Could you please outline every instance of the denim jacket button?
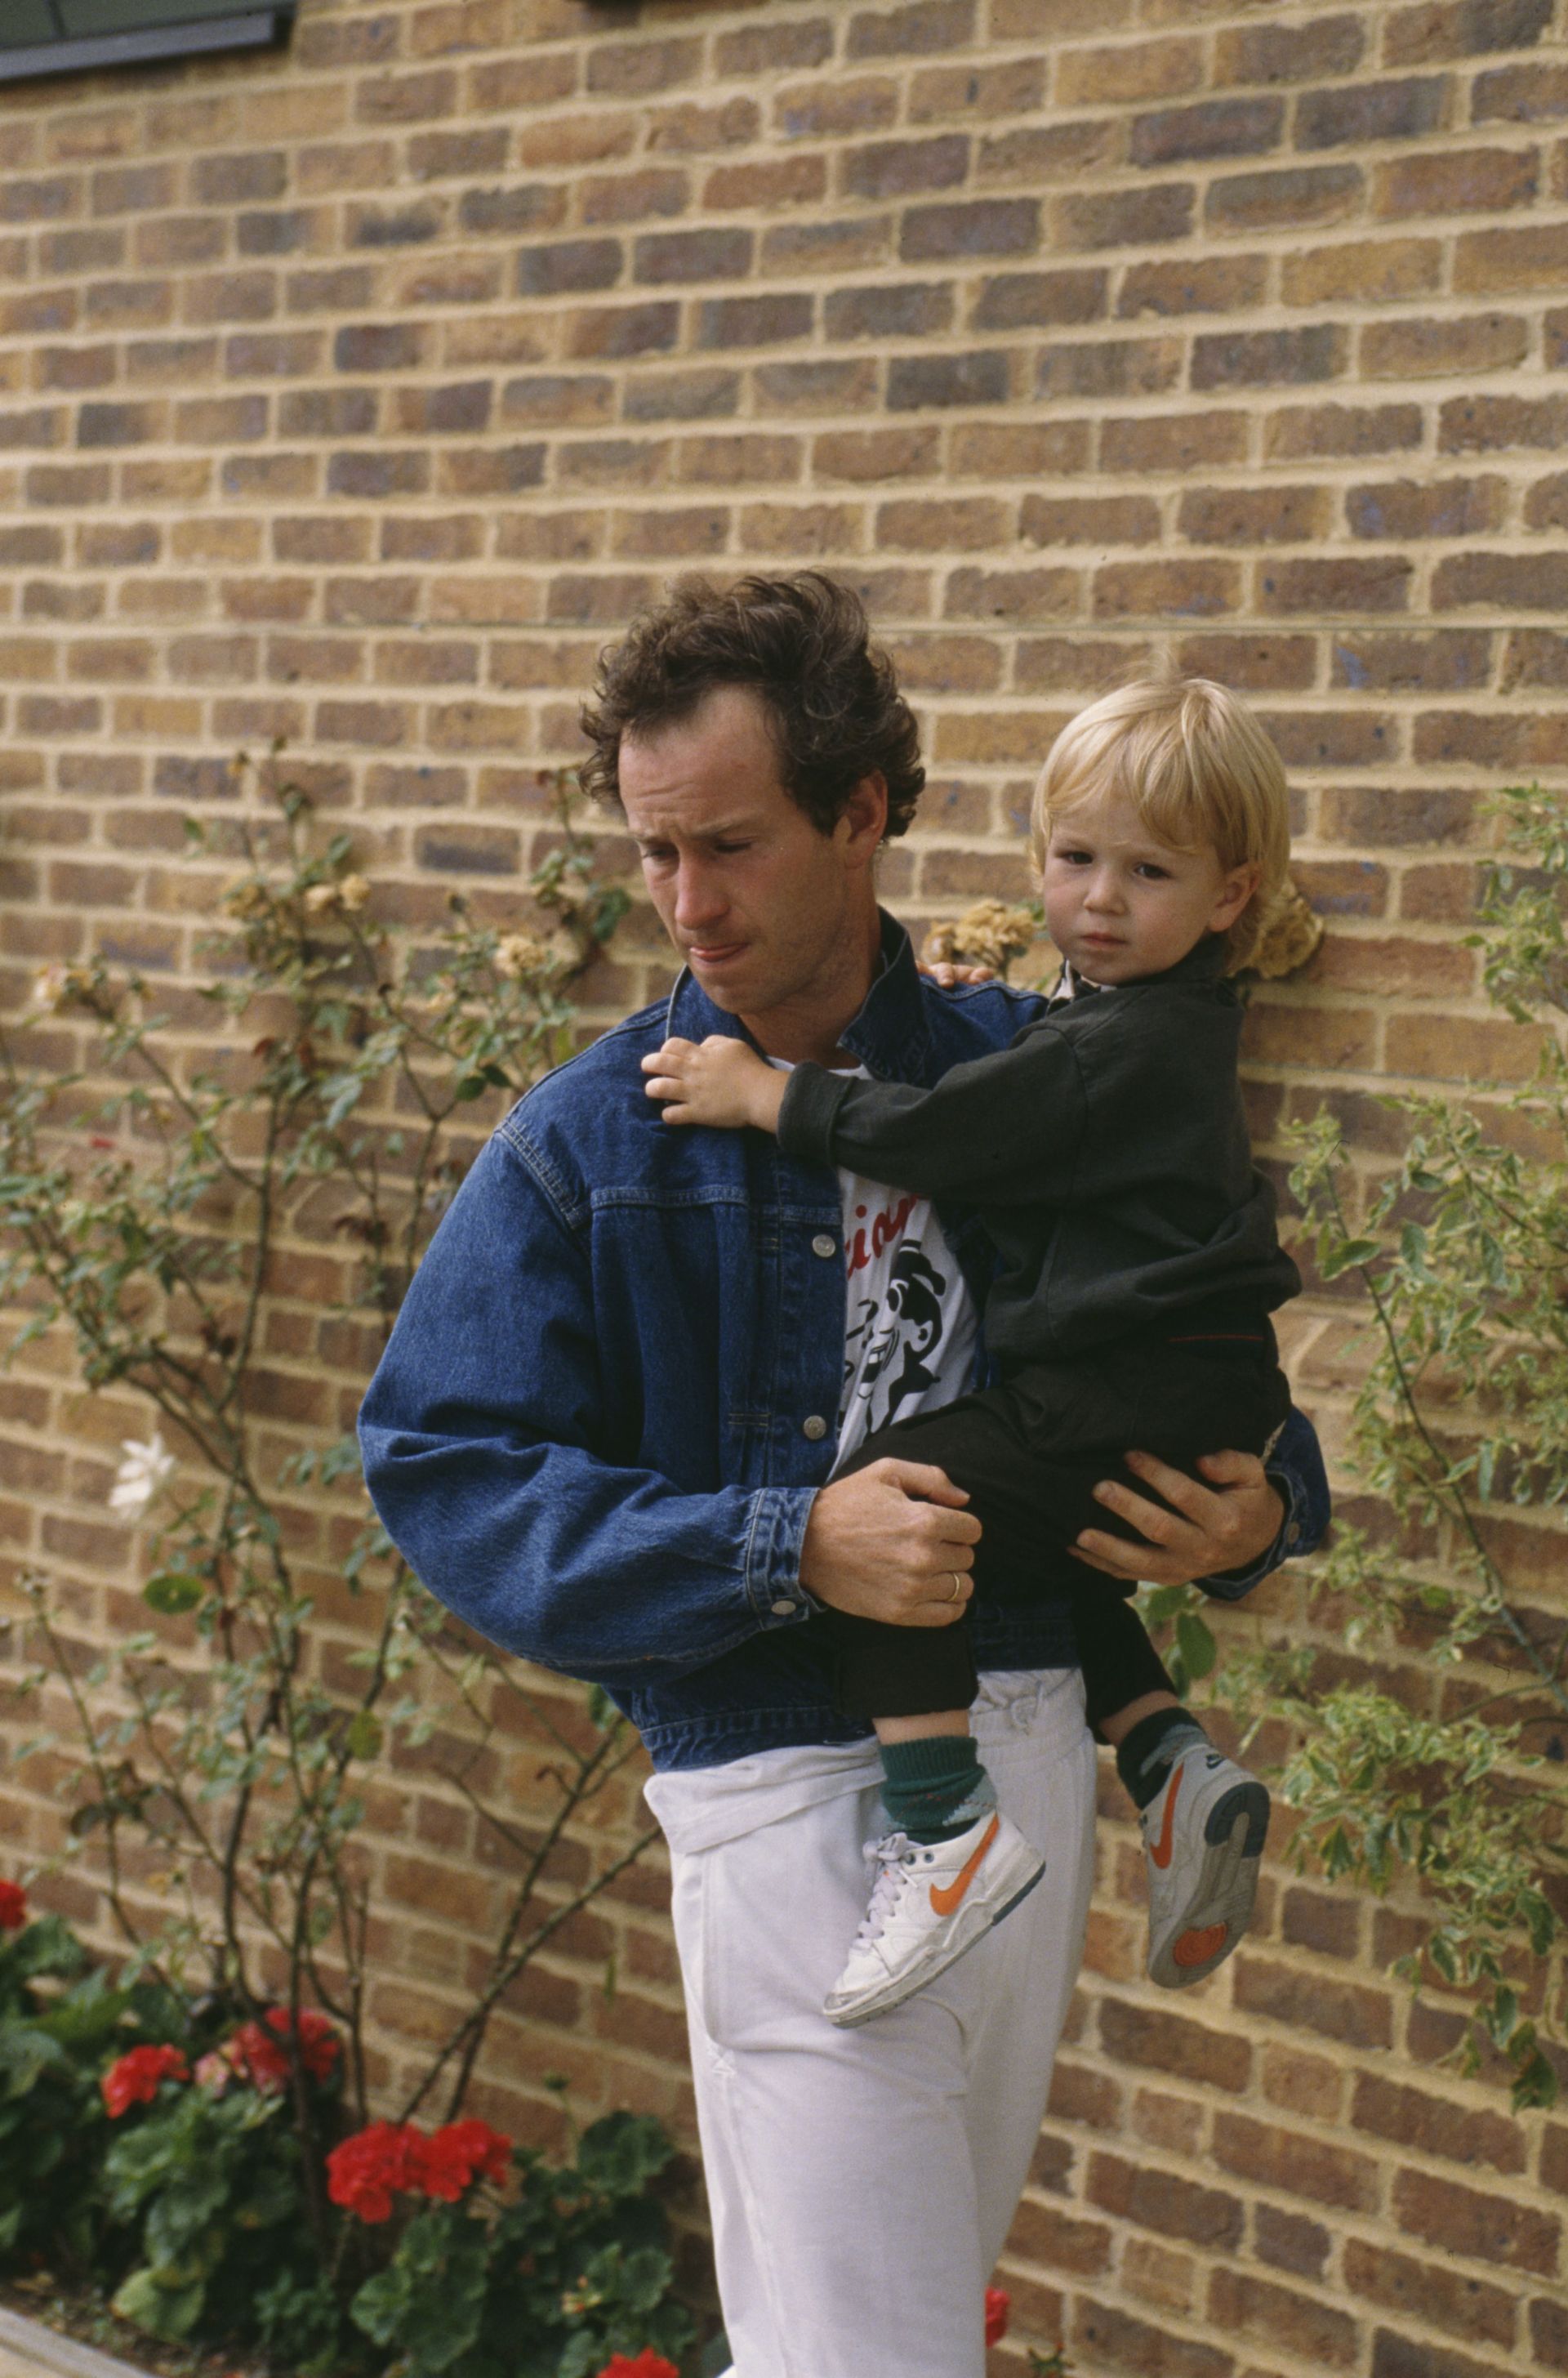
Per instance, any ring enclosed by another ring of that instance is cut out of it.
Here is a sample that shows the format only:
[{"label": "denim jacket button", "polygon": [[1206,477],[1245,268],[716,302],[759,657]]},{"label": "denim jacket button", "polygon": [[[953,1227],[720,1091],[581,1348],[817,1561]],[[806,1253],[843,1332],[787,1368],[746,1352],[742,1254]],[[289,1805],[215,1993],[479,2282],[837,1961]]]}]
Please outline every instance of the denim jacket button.
[{"label": "denim jacket button", "polygon": [[813,1238],[811,1244],[813,1254],[821,1258],[831,1257],[837,1253],[837,1244],[833,1237],[826,1233],[820,1233]]},{"label": "denim jacket button", "polygon": [[793,1616],[796,1605],[788,1599],[774,1600],[771,1606],[772,1615],[780,1618]]},{"label": "denim jacket button", "polygon": [[825,1419],[820,1415],[813,1414],[807,1417],[803,1423],[803,1433],[806,1438],[813,1442],[820,1440],[827,1433],[828,1424]]}]

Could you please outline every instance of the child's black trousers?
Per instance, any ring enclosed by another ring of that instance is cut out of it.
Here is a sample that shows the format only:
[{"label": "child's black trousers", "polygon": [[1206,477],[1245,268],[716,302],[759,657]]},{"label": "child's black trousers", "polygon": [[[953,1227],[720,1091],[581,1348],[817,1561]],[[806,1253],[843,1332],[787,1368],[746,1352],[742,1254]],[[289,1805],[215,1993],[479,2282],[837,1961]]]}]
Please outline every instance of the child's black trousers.
[{"label": "child's black trousers", "polygon": [[[1263,1453],[1289,1411],[1289,1388],[1278,1366],[1273,1326],[1254,1306],[1215,1303],[1155,1331],[1071,1363],[1019,1366],[997,1385],[874,1433],[843,1466],[842,1476],[887,1456],[934,1465],[971,1495],[967,1510],[982,1522],[974,1567],[976,1595],[999,1603],[1065,1596],[1071,1603],[1092,1725],[1149,1691],[1172,1689],[1170,1678],[1129,1601],[1134,1587],[1093,1569],[1070,1549],[1089,1526],[1136,1541],[1138,1531],[1094,1499],[1095,1485],[1117,1478],[1148,1499],[1161,1499],[1124,1464],[1127,1450],[1143,1450],[1195,1477],[1199,1456],[1226,1449]],[[967,1617],[939,1629],[892,1626],[830,1610],[825,1617],[835,1638],[836,1695],[842,1711],[860,1717],[911,1716],[967,1708],[978,1685]]]}]

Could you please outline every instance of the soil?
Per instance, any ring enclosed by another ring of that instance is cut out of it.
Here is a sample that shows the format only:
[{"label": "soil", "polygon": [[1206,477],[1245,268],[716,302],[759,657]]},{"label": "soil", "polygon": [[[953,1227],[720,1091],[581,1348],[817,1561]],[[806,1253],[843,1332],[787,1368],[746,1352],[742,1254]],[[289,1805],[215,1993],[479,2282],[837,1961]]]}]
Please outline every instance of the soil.
[{"label": "soil", "polygon": [[73,2288],[46,2273],[35,2276],[0,2280],[0,2304],[27,2319],[128,2363],[156,2378],[271,2378],[265,2360],[158,2340],[114,2314],[105,2299],[86,2288]]}]

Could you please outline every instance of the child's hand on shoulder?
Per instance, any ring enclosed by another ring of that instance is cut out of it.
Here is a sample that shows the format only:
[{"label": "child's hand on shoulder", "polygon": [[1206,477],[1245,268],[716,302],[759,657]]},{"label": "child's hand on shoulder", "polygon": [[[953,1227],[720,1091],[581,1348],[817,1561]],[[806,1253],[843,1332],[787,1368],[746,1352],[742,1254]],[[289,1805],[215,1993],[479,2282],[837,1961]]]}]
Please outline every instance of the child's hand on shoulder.
[{"label": "child's hand on shoulder", "polygon": [[773,1131],[788,1077],[765,1063],[744,1040],[715,1034],[699,1044],[676,1037],[641,1061],[647,1097],[664,1102],[662,1120],[667,1123],[696,1123],[734,1128],[748,1125]]}]

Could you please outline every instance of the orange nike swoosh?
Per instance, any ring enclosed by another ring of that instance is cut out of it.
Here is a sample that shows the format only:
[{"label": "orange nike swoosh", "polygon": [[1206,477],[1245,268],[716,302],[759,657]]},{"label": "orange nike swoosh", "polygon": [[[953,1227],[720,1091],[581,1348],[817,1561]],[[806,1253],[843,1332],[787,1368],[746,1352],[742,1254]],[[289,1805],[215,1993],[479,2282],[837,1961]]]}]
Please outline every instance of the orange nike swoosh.
[{"label": "orange nike swoosh", "polygon": [[985,1835],[953,1882],[946,1887],[932,1885],[929,1891],[930,1904],[936,1914],[943,1917],[953,1912],[962,1901],[999,1830],[999,1820],[994,1815]]},{"label": "orange nike swoosh", "polygon": [[1163,1870],[1169,1865],[1173,1853],[1173,1824],[1175,1808],[1185,1771],[1184,1767],[1179,1766],[1167,1800],[1159,1840],[1152,1846],[1150,1854],[1155,1865]]}]

